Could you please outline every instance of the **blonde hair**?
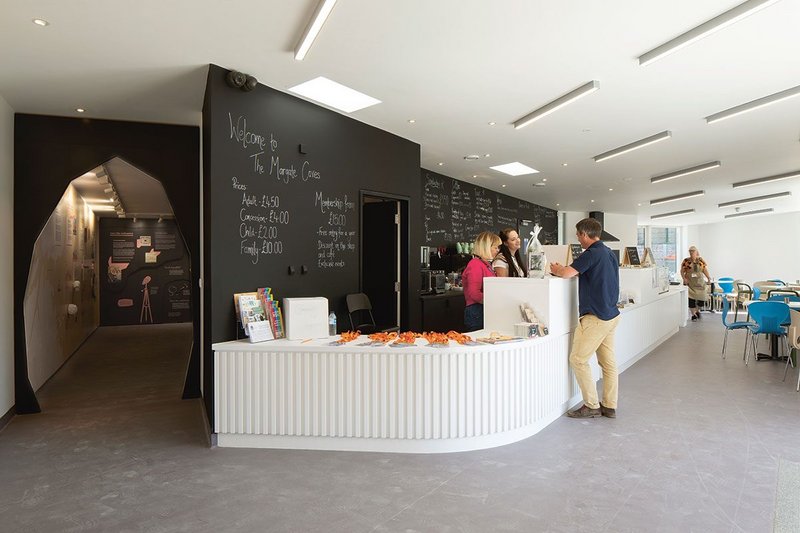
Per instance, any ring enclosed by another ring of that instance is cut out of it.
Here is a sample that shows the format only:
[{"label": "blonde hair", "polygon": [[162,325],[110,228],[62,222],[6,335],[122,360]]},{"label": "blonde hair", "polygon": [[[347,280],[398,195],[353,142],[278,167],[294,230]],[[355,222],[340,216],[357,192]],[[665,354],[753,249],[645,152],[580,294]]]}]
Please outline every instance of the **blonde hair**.
[{"label": "blonde hair", "polygon": [[474,245],[473,253],[485,260],[490,261],[494,258],[490,249],[494,246],[499,246],[502,242],[499,236],[495,233],[487,231],[484,231],[477,236]]}]

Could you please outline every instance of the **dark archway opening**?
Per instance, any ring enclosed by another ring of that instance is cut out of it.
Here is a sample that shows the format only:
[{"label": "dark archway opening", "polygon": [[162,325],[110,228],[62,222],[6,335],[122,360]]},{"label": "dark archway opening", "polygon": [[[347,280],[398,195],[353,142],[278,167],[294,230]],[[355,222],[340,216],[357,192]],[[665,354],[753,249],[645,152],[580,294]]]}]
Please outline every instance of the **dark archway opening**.
[{"label": "dark archway opening", "polygon": [[191,260],[191,311],[193,327],[193,342],[182,393],[183,398],[201,397],[200,324],[200,173],[199,128],[194,127],[16,114],[15,119],[14,247],[15,371],[15,411],[20,414],[40,412],[40,408],[30,381],[25,333],[24,299],[35,242],[48,220],[52,210],[73,178],[85,174],[102,163],[119,157],[151,176],[157,176],[181,224],[181,228]]}]

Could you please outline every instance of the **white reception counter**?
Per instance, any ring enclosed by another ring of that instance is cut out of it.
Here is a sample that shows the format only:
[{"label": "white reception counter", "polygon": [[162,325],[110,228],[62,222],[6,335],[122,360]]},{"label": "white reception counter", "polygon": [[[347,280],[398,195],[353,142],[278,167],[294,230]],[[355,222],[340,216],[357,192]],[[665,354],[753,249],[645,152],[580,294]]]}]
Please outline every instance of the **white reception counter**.
[{"label": "white reception counter", "polygon": [[[577,320],[576,281],[551,278],[540,280],[499,278],[485,280],[486,331],[509,332],[510,325],[521,320],[512,298],[531,305],[551,330],[547,337],[500,345],[460,346],[451,341],[449,348],[432,348],[421,338],[414,347],[358,347],[365,338],[340,346],[328,346],[329,338],[305,342],[280,340],[257,344],[237,341],[215,344],[215,428],[218,446],[428,453],[453,452],[493,447],[521,440],[538,432],[580,400],[580,394],[567,362],[572,328]],[[625,308],[616,336],[616,353],[622,371],[676,332],[686,319],[686,289],[679,288],[646,302]],[[509,322],[504,315],[509,308],[514,313]],[[624,410],[624,386],[620,401]]]}]

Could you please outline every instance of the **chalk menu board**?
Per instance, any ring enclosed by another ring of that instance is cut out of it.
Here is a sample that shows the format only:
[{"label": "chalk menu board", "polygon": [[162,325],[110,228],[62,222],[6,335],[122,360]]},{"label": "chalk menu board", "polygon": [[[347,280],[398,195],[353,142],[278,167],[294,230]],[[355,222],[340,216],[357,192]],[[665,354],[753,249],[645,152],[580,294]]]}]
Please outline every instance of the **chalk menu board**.
[{"label": "chalk menu board", "polygon": [[[220,126],[230,146],[239,152],[239,165],[230,165],[236,173],[230,176],[226,199],[234,207],[230,211],[230,238],[239,240],[239,255],[255,265],[290,252],[290,246],[316,247],[316,260],[312,266],[321,269],[341,269],[355,266],[357,237],[356,197],[335,189],[319,166],[320,162],[300,154],[297,143],[284,143],[280,136],[238,112],[228,112],[226,121]],[[302,234],[312,240],[301,242],[288,236]],[[314,230],[298,231],[303,225]]]},{"label": "chalk menu board", "polygon": [[583,251],[583,250],[580,244],[578,244],[572,243],[574,244],[570,244],[571,257],[573,261],[577,259]]},{"label": "chalk menu board", "polygon": [[508,227],[517,228],[520,220],[529,220],[531,224],[520,228],[521,237],[525,238],[536,222],[542,227],[539,238],[542,243],[555,244],[558,240],[558,226],[557,211],[552,209],[515,198],[423,169],[422,174],[422,206],[424,229],[423,240],[425,244],[435,246],[450,245],[456,242],[471,241],[482,231],[491,231],[496,232]]},{"label": "chalk menu board", "polygon": [[638,248],[634,246],[625,247],[626,255],[627,255],[628,263],[635,266],[640,265],[641,263],[638,253]]}]

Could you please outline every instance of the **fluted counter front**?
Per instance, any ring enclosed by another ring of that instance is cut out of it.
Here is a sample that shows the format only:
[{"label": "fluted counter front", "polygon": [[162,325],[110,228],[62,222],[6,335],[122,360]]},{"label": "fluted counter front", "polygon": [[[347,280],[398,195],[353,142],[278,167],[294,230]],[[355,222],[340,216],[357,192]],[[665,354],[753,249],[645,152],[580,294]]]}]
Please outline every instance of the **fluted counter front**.
[{"label": "fluted counter front", "polygon": [[449,348],[431,348],[421,339],[416,347],[355,347],[366,338],[341,346],[328,346],[326,340],[316,340],[305,344],[282,340],[256,344],[233,342],[215,344],[215,428],[218,446],[404,452],[454,452],[492,447],[514,442],[534,434],[561,415],[575,399],[577,391],[567,361],[569,336],[563,335],[499,345],[460,346],[452,342]]},{"label": "fluted counter front", "polygon": [[[487,278],[485,282],[486,328],[510,333],[519,314],[519,304],[531,305],[551,331],[547,337],[499,345],[462,346],[451,342],[448,348],[432,348],[421,338],[414,347],[358,347],[365,337],[342,346],[328,346],[329,339],[302,342],[281,340],[255,344],[237,341],[215,344],[215,430],[218,446],[429,453],[464,451],[508,444],[532,436],[581,400],[568,360],[571,335],[577,323],[577,280],[547,279]],[[669,292],[623,309],[616,335],[616,358],[622,372],[677,332],[686,319],[686,288],[675,288]],[[591,362],[595,379],[600,375],[596,364]],[[471,334],[475,337],[486,336],[486,331]],[[624,388],[620,402],[624,410]]]}]

